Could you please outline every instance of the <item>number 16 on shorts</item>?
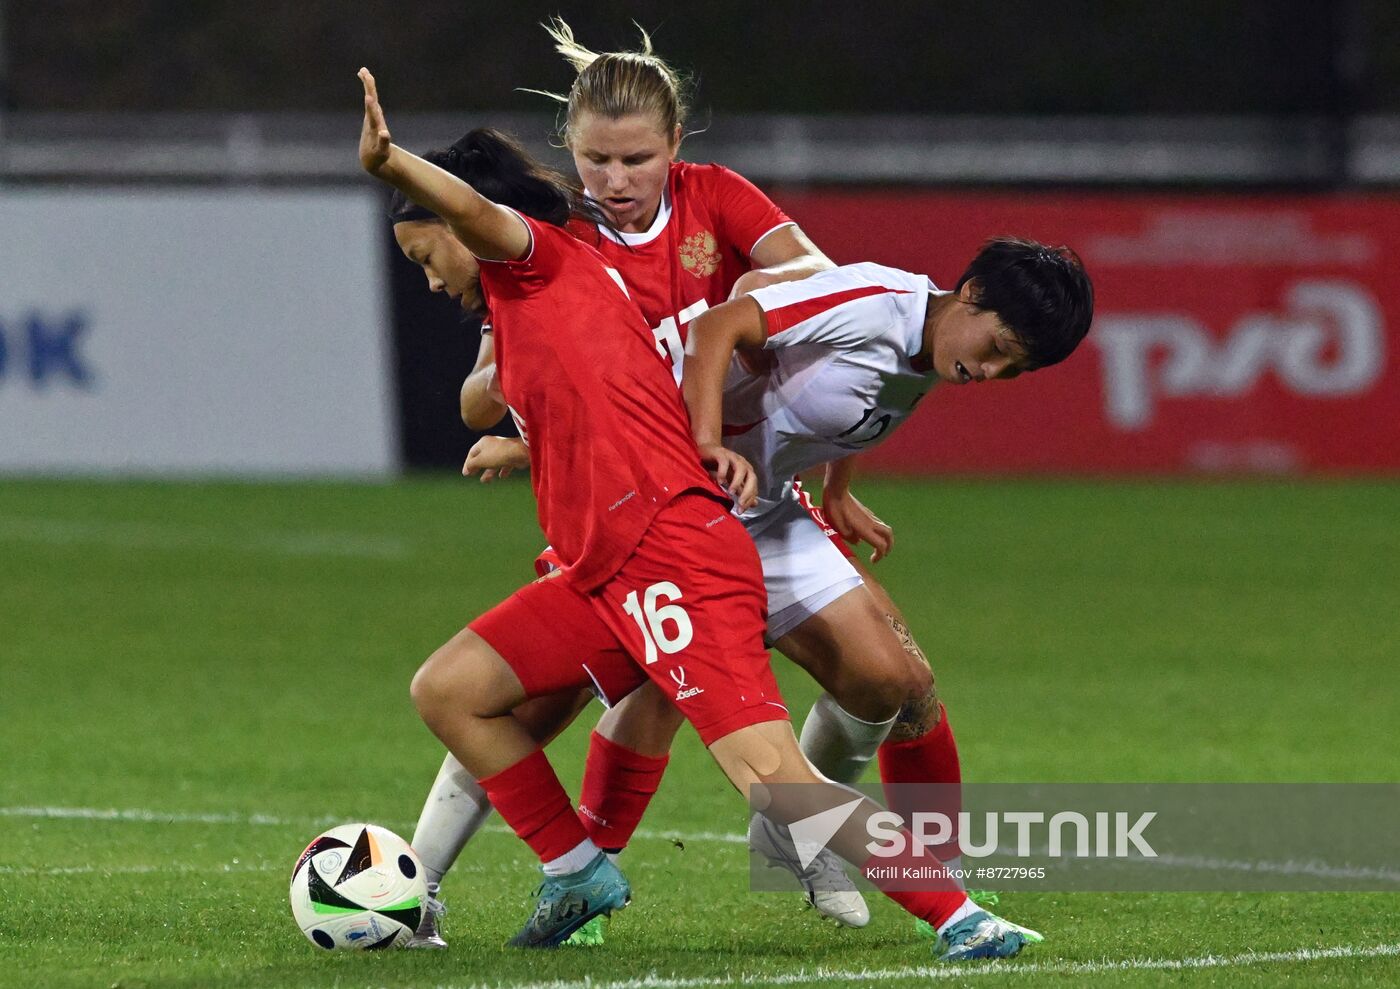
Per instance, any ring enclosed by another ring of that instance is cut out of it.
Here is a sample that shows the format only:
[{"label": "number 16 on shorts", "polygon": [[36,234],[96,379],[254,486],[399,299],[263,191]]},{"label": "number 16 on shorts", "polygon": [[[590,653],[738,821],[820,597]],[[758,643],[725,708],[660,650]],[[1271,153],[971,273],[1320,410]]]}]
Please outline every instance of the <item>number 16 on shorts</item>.
[{"label": "number 16 on shorts", "polygon": [[675,603],[684,597],[680,589],[674,582],[662,581],[650,585],[640,594],[634,589],[624,598],[623,609],[639,626],[645,645],[645,662],[648,666],[657,662],[659,653],[670,655],[685,649],[693,639],[693,627],[689,616],[683,607]]}]

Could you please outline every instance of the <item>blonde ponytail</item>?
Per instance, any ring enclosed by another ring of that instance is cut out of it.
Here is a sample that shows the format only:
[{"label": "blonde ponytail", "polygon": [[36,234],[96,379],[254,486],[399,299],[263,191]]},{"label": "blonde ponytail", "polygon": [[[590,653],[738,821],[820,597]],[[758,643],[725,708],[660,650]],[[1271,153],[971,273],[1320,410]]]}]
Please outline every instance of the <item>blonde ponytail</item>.
[{"label": "blonde ponytail", "polygon": [[686,97],[687,82],[664,60],[655,54],[649,34],[638,25],[642,43],[640,51],[596,53],[578,43],[571,27],[559,16],[543,26],[555,44],[555,49],[575,70],[578,74],[567,96],[536,90],[530,90],[565,104],[568,108],[562,137],[566,145],[570,143],[571,133],[583,113],[590,113],[611,119],[637,114],[651,116],[668,139],[683,125],[688,109]]}]

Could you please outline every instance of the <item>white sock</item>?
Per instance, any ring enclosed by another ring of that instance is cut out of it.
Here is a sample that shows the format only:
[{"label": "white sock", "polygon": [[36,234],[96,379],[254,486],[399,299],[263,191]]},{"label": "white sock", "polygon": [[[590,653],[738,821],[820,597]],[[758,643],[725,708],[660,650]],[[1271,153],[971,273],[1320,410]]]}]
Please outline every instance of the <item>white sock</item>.
[{"label": "white sock", "polygon": [[803,725],[800,739],[801,749],[813,766],[827,778],[835,782],[849,785],[857,782],[891,730],[897,714],[885,722],[873,723],[859,719],[842,709],[829,694],[823,694],[814,704]]},{"label": "white sock", "polygon": [[476,781],[452,755],[448,753],[437,775],[420,815],[411,844],[424,866],[429,884],[438,884],[457,858],[464,846],[477,831],[493,809],[485,793]]},{"label": "white sock", "polygon": [[948,920],[938,927],[937,931],[941,936],[953,925],[965,919],[969,916],[982,910],[968,898],[951,916]]},{"label": "white sock", "polygon": [[563,855],[543,863],[543,871],[548,876],[555,877],[568,875],[582,870],[600,854],[598,847],[588,838]]}]

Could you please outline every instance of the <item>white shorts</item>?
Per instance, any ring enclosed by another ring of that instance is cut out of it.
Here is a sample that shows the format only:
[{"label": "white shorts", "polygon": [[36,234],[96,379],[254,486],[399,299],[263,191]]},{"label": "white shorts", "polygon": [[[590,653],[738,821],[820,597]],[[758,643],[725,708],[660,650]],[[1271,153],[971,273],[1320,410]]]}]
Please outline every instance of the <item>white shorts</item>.
[{"label": "white shorts", "polygon": [[762,521],[753,537],[761,559],[768,600],[767,641],[775,642],[847,592],[861,585],[862,581],[856,570],[796,499],[791,497],[753,521]]}]

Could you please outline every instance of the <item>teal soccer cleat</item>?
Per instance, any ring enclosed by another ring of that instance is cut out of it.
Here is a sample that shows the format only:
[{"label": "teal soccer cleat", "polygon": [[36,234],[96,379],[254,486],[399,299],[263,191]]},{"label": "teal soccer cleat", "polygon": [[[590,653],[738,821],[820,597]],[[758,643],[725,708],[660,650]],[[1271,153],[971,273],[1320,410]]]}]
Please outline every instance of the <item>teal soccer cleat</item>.
[{"label": "teal soccer cleat", "polygon": [[536,892],[537,901],[534,913],[521,931],[507,943],[510,947],[549,948],[558,946],[595,917],[606,915],[623,908],[630,902],[630,887],[625,877],[605,855],[600,853],[587,867],[577,873],[560,877],[547,877]]},{"label": "teal soccer cleat", "polygon": [[563,942],[564,946],[589,948],[602,946],[605,941],[607,917],[600,915],[593,918],[576,931]]},{"label": "teal soccer cleat", "polygon": [[[1020,934],[1027,944],[1040,944],[1046,939],[1037,931],[1006,920],[991,912],[989,908],[997,906],[999,902],[999,896],[996,892],[981,890],[969,890],[967,894],[974,904],[985,909],[990,916]],[[935,928],[925,920],[915,918],[915,930],[918,935],[940,943],[942,939]]]},{"label": "teal soccer cleat", "polygon": [[1024,937],[1013,927],[995,916],[979,910],[948,929],[942,940],[947,949],[937,959],[944,962],[956,962],[980,959],[1009,958],[1018,954],[1026,942]]}]

